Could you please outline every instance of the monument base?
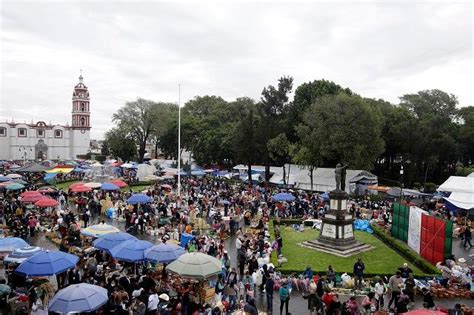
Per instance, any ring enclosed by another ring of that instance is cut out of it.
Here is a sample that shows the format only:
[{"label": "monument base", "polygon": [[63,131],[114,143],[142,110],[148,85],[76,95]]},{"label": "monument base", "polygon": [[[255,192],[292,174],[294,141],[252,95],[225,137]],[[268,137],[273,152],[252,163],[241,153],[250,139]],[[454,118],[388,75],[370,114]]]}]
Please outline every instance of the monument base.
[{"label": "monument base", "polygon": [[311,249],[327,253],[346,258],[357,254],[371,250],[373,246],[356,241],[351,243],[350,245],[339,245],[335,246],[334,244],[330,244],[323,242],[318,239],[315,240],[307,241],[300,243],[300,246]]}]

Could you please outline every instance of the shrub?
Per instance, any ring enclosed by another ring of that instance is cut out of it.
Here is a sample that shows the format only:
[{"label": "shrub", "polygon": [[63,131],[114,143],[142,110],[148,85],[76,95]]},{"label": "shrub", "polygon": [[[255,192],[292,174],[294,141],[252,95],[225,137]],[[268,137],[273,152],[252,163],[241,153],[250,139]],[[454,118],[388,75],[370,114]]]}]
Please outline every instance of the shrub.
[{"label": "shrub", "polygon": [[419,190],[422,186],[423,185],[419,182],[414,182],[413,185],[413,189],[415,189]]},{"label": "shrub", "polygon": [[427,193],[431,193],[436,191],[437,187],[438,186],[434,183],[430,182],[426,182],[424,188],[424,192]]},{"label": "shrub", "polygon": [[372,229],[374,230],[374,234],[379,238],[387,245],[394,249],[400,254],[410,261],[419,268],[426,273],[431,274],[439,274],[439,270],[434,266],[424,259],[417,253],[415,252],[405,244],[398,240],[393,237],[375,225],[371,225]]}]

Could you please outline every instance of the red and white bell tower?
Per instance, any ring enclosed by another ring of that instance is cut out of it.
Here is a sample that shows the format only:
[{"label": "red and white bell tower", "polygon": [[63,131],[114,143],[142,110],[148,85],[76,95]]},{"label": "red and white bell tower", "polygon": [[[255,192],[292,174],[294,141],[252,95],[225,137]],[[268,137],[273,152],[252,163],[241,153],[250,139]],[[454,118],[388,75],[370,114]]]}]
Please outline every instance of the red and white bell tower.
[{"label": "red and white bell tower", "polygon": [[73,129],[88,130],[91,128],[90,123],[90,102],[88,88],[84,85],[83,81],[82,72],[79,78],[79,82],[74,88],[72,99],[72,125],[71,125]]}]

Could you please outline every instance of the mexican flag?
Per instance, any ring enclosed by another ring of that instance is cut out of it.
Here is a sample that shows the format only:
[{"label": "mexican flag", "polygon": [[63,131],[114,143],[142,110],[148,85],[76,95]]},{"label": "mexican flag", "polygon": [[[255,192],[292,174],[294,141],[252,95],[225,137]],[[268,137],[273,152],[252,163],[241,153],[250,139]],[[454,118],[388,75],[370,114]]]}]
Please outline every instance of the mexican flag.
[{"label": "mexican flag", "polygon": [[391,232],[393,236],[407,243],[408,246],[428,261],[434,264],[451,255],[452,247],[452,222],[431,216],[429,213],[416,206],[411,206],[395,203],[392,206],[393,216]]}]

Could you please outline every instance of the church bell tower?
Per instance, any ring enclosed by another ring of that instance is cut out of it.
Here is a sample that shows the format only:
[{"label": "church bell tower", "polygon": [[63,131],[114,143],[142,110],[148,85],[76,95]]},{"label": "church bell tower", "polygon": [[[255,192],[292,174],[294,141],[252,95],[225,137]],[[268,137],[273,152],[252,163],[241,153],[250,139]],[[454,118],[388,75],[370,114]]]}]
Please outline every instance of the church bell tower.
[{"label": "church bell tower", "polygon": [[88,130],[91,128],[90,123],[90,102],[88,88],[83,84],[82,70],[79,78],[79,82],[74,88],[72,99],[72,129]]}]

